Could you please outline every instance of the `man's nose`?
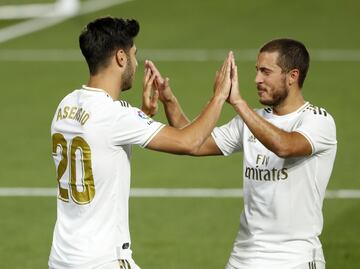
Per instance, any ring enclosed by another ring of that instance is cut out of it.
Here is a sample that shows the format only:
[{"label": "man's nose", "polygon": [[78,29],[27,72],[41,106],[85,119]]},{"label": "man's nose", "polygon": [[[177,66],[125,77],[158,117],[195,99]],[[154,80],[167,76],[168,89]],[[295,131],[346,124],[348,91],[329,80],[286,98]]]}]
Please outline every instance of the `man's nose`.
[{"label": "man's nose", "polygon": [[255,78],[255,83],[258,84],[262,83],[263,81],[263,77],[260,72],[257,72]]}]

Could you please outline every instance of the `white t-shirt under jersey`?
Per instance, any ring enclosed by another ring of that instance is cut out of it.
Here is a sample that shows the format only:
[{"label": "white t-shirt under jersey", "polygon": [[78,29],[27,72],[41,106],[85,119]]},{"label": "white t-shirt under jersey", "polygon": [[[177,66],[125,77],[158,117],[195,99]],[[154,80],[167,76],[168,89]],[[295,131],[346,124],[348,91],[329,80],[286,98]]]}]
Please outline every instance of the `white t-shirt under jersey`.
[{"label": "white t-shirt under jersey", "polygon": [[113,260],[131,258],[129,226],[128,221],[128,204],[130,188],[130,167],[131,145],[135,144],[145,147],[164,125],[149,118],[140,110],[123,101],[115,101],[104,91],[83,86],[83,88],[72,92],[63,99],[56,110],[51,127],[51,131],[53,142],[53,157],[55,162],[59,182],[57,206],[57,219],[54,231],[51,251],[49,259],[49,266],[55,268],[73,268],[80,269],[91,268]]},{"label": "white t-shirt under jersey", "polygon": [[335,123],[330,114],[323,109],[306,103],[295,112],[281,116],[274,115],[269,107],[255,111],[272,124],[288,132],[293,131],[301,133],[310,143],[312,147],[312,152],[311,156],[284,159],[280,158],[261,144],[244,123],[239,115],[224,126],[214,129],[212,135],[216,143],[224,155],[229,155],[237,151],[244,151],[243,170],[244,209],[241,215],[240,227],[229,262],[235,268],[258,269],[288,269],[305,262],[315,259],[324,261],[321,245],[318,237],[322,230],[323,225],[322,206],[326,188],[331,174],[336,153],[337,144]]}]

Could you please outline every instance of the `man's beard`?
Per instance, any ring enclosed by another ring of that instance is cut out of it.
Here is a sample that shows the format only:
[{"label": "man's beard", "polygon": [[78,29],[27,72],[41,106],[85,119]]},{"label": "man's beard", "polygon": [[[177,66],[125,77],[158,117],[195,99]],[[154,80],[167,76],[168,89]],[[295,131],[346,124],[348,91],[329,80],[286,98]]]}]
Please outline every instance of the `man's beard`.
[{"label": "man's beard", "polygon": [[121,90],[124,91],[129,90],[132,86],[133,78],[133,74],[134,76],[132,65],[130,61],[128,61],[127,64],[126,69],[125,69],[123,74],[122,75],[122,81]]},{"label": "man's beard", "polygon": [[288,90],[286,89],[283,90],[273,95],[273,96],[272,100],[263,100],[265,101],[259,100],[260,103],[264,105],[273,107],[278,106],[281,102],[287,98],[288,94]]},{"label": "man's beard", "polygon": [[285,82],[284,82],[280,89],[282,89],[277,91],[273,94],[273,95],[271,100],[263,100],[265,101],[260,100],[258,101],[262,104],[268,106],[275,107],[277,106],[287,98],[289,90],[288,92],[288,88],[287,90]]}]

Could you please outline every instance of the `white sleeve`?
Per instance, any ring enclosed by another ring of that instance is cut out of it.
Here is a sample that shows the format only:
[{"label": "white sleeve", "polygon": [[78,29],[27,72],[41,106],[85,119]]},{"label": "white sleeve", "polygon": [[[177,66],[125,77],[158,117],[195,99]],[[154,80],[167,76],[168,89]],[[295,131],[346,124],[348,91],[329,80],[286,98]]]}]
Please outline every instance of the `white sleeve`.
[{"label": "white sleeve", "polygon": [[312,155],[326,150],[332,147],[337,144],[336,137],[336,128],[334,120],[331,115],[326,112],[321,114],[315,114],[311,112],[306,112],[302,119],[296,127],[294,131],[298,132],[304,135],[310,143],[312,147]]},{"label": "white sleeve", "polygon": [[152,139],[165,125],[159,122],[157,122],[148,117],[146,114],[139,109],[134,107],[127,107],[121,109],[115,119],[112,130],[111,139],[113,144],[118,146],[121,145],[133,145],[131,144],[139,145],[142,147],[146,147],[147,145]]},{"label": "white sleeve", "polygon": [[224,125],[220,127],[216,127],[212,132],[212,136],[215,142],[224,155],[227,156],[235,152],[243,150],[243,140],[242,142],[243,135],[244,123],[242,119],[238,115],[231,120],[231,121]]}]

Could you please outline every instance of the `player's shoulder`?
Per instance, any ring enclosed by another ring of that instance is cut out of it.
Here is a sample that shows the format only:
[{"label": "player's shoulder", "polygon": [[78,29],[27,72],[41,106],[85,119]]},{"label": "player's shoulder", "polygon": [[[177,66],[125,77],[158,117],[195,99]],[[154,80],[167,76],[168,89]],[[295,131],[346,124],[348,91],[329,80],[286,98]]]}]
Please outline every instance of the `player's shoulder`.
[{"label": "player's shoulder", "polygon": [[[307,102],[295,112],[291,113],[295,116],[301,119],[304,119],[312,121],[323,121],[334,122],[334,118],[332,116],[328,111],[328,110],[323,107],[318,106]],[[273,117],[273,109],[270,107],[265,107],[263,108],[255,109],[255,112],[265,118],[269,118]]]},{"label": "player's shoulder", "polygon": [[119,105],[119,108],[131,108],[132,106],[126,101],[122,100],[119,100],[115,101],[115,103],[118,107]]},{"label": "player's shoulder", "polygon": [[327,117],[331,118],[332,117],[330,113],[324,108],[310,103],[307,103],[301,111],[298,112],[311,115],[314,117]]},{"label": "player's shoulder", "polygon": [[319,106],[309,103],[307,103],[299,112],[302,116],[311,119],[316,120],[320,120],[334,122],[334,118],[333,117],[329,112],[328,110],[323,107]]},{"label": "player's shoulder", "polygon": [[299,113],[302,119],[302,121],[313,122],[312,124],[314,124],[320,127],[320,126],[324,127],[325,126],[332,126],[332,128],[335,128],[335,121],[333,117],[328,111],[328,110],[322,107],[309,103],[308,103],[297,113]]},{"label": "player's shoulder", "polygon": [[77,99],[77,96],[80,90],[78,89],[76,89],[68,93],[64,96],[60,102],[61,103],[67,102],[73,99]]},{"label": "player's shoulder", "polygon": [[[325,108],[314,105],[310,103],[306,103],[303,107],[298,110],[297,113],[301,114],[302,113],[312,115],[316,117],[319,116],[328,117],[332,117],[331,115]],[[255,112],[262,115],[270,115],[273,113],[273,109],[270,107],[263,107],[265,108],[261,108],[255,109]]]},{"label": "player's shoulder", "polygon": [[113,102],[113,108],[115,111],[114,115],[116,115],[115,118],[121,119],[129,117],[141,118],[143,119],[148,118],[145,113],[142,112],[141,109],[132,106],[129,102],[122,100],[118,100]]},{"label": "player's shoulder", "polygon": [[133,108],[130,103],[126,101],[122,100],[117,100],[112,102],[112,109],[116,111],[120,115],[121,113],[121,115],[129,113],[134,110],[134,106]]},{"label": "player's shoulder", "polygon": [[150,125],[155,121],[147,115],[140,109],[137,107],[130,106],[132,105],[126,101],[122,100],[119,100],[115,101],[113,106],[115,109],[112,114],[112,118],[114,119],[113,123],[118,126],[125,126],[121,124],[118,123],[121,122],[135,126],[140,122],[141,122],[147,125]]}]

